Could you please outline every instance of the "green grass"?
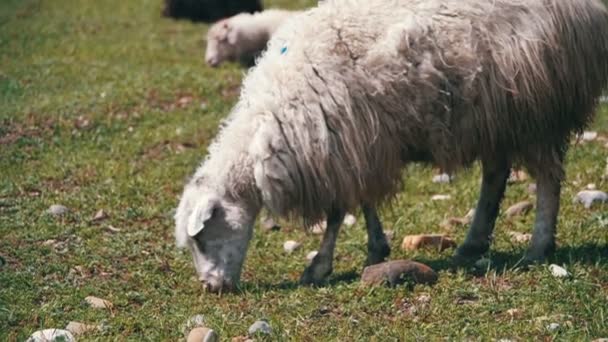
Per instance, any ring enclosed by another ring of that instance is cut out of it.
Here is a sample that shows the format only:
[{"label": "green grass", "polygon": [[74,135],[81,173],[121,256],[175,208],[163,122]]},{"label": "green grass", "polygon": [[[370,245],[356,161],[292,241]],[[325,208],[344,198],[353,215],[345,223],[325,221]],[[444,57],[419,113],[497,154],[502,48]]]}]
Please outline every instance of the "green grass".
[{"label": "green grass", "polygon": [[[182,337],[180,328],[193,314],[202,314],[223,339],[246,334],[249,324],[266,317],[274,328],[271,340],[487,340],[505,338],[520,340],[589,340],[608,335],[608,206],[586,210],[570,201],[574,194],[590,182],[605,190],[608,185],[602,178],[608,150],[599,142],[573,146],[568,157],[568,178],[564,185],[558,236],[559,246],[555,262],[565,266],[574,276],[569,279],[553,279],[545,264],[526,271],[513,268],[526,246],[510,242],[507,231],[529,232],[534,215],[516,219],[499,218],[491,258],[496,266],[484,273],[471,269],[449,270],[450,251],[410,253],[400,250],[399,243],[404,234],[445,231],[439,225],[446,217],[465,214],[475,203],[479,178],[478,166],[460,174],[452,185],[431,184],[432,170],[418,165],[409,168],[404,191],[393,207],[382,212],[385,228],[395,230],[392,258],[414,258],[439,270],[440,280],[434,287],[362,288],[357,280],[365,258],[365,235],[361,220],[340,234],[333,277],[325,288],[297,287],[298,278],[306,263],[304,256],[319,245],[319,239],[289,224],[280,232],[255,233],[243,273],[243,291],[221,296],[204,294],[195,280],[189,254],[174,248],[172,213],[185,180],[201,160],[220,120],[234,104],[243,70],[231,64],[214,71],[203,66],[202,38],[207,26],[159,18],[161,1],[2,0],[0,6],[0,255],[4,261],[0,267],[0,341],[21,341],[39,328],[63,328],[71,320],[105,325],[105,330],[82,336],[86,340],[176,340]],[[503,207],[533,196],[526,192],[527,183],[510,185]],[[91,294],[114,302],[114,310],[94,310],[83,302]],[[45,210],[56,202],[70,207],[70,213],[61,219],[47,216]],[[282,243],[289,238],[304,241],[304,247],[288,257],[282,252]],[[608,135],[608,109],[603,107],[592,129]],[[272,1],[273,5],[299,8],[313,1]],[[428,200],[433,193],[452,194],[452,200],[438,203]],[[90,221],[98,209],[105,209],[110,218],[100,222]],[[461,242],[466,229],[458,228],[447,232]],[[415,301],[423,293],[432,299],[426,306]],[[544,328],[553,321],[562,326],[554,333]],[[515,308],[522,313],[512,318],[506,311]],[[122,230],[115,234],[106,229],[110,225]]]}]

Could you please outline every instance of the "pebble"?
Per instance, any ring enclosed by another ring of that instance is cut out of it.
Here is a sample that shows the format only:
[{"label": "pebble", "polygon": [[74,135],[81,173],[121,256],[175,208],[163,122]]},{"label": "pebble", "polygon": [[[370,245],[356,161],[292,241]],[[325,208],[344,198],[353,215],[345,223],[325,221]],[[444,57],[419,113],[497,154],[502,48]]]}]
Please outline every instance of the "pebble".
[{"label": "pebble", "polygon": [[355,216],[351,214],[347,214],[344,218],[343,223],[348,227],[353,226],[356,222],[357,220]]},{"label": "pebble", "polygon": [[608,342],[608,338],[600,338],[596,339],[590,342]]},{"label": "pebble", "polygon": [[533,194],[537,192],[537,187],[536,183],[532,183],[528,185],[527,189],[528,193]]},{"label": "pebble", "polygon": [[608,202],[608,194],[602,191],[596,190],[583,190],[576,195],[573,200],[574,203],[582,203],[586,209],[590,208],[594,202]]},{"label": "pebble", "polygon": [[522,170],[512,170],[507,181],[510,183],[525,182],[528,178],[528,176],[526,172]]},{"label": "pebble", "polygon": [[409,235],[404,237],[401,247],[405,250],[416,250],[425,247],[433,247],[437,248],[441,251],[450,248],[456,247],[455,241],[448,237],[444,235],[438,234],[421,234],[417,235]]},{"label": "pebble", "polygon": [[448,200],[452,197],[450,195],[438,194],[437,195],[433,195],[431,198],[432,201],[443,201]]},{"label": "pebble", "polygon": [[97,297],[91,296],[86,296],[85,300],[91,307],[96,308],[106,308],[110,309],[114,306],[113,305],[112,303],[106,300]]},{"label": "pebble", "polygon": [[598,133],[594,131],[586,131],[582,134],[581,139],[584,141],[592,141],[596,139],[598,135]]},{"label": "pebble", "polygon": [[588,185],[587,183],[586,189],[589,190],[596,190],[597,187],[595,183],[589,183]]},{"label": "pebble", "polygon": [[215,331],[209,328],[205,327],[196,327],[190,331],[187,337],[187,342],[215,342],[219,341],[219,337]]},{"label": "pebble", "polygon": [[556,323],[551,323],[546,326],[546,329],[551,332],[557,331],[560,327],[560,324]]},{"label": "pebble", "polygon": [[432,181],[434,183],[450,183],[453,179],[453,177],[446,173],[444,173],[437,175],[433,176]]},{"label": "pebble", "polygon": [[432,284],[436,282],[438,278],[437,273],[427,265],[409,260],[393,260],[374,265],[369,266],[364,269],[361,278],[361,282],[366,285],[380,285],[384,284],[390,286],[395,286],[403,283],[408,280],[421,284]]},{"label": "pebble", "polygon": [[519,243],[523,243],[531,241],[532,235],[528,233],[523,233],[511,231],[507,233],[510,235],[512,241]]},{"label": "pebble", "polygon": [[320,222],[319,222],[312,226],[312,227],[310,230],[313,234],[320,235],[324,234],[325,231],[327,226],[327,222],[324,220]]},{"label": "pebble", "polygon": [[554,277],[560,278],[567,277],[570,275],[568,271],[564,268],[560,266],[553,264],[552,263],[549,267],[549,269]]},{"label": "pebble", "polygon": [[443,221],[440,225],[442,227],[448,229],[453,227],[458,226],[468,225],[472,220],[474,216],[475,211],[476,210],[472,209],[463,217],[451,217]]},{"label": "pebble", "polygon": [[65,329],[74,335],[80,335],[82,334],[100,329],[100,326],[91,324],[87,324],[79,322],[72,321],[67,324],[67,325]]},{"label": "pebble", "polygon": [[283,245],[285,252],[290,253],[291,253],[297,249],[301,246],[301,243],[291,240],[287,240]]},{"label": "pebble", "polygon": [[387,240],[387,241],[391,241],[393,239],[394,235],[394,231],[392,230],[384,230],[384,234]]},{"label": "pebble", "polygon": [[318,251],[314,250],[316,251],[313,251],[309,252],[306,256],[306,260],[310,262],[311,262],[318,253]]},{"label": "pebble", "polygon": [[55,216],[60,216],[66,214],[69,210],[68,208],[62,205],[57,204],[53,204],[55,205],[51,205],[47,210],[47,214],[48,213]]},{"label": "pebble", "polygon": [[505,215],[510,218],[527,214],[533,207],[532,203],[528,201],[521,201],[511,206],[505,211]]},{"label": "pebble", "polygon": [[61,329],[46,329],[34,332],[26,341],[27,342],[74,342],[76,341],[73,335],[69,331]]},{"label": "pebble", "polygon": [[517,318],[521,317],[523,313],[522,312],[521,310],[516,308],[512,308],[507,310],[506,313],[513,318]]},{"label": "pebble", "polygon": [[258,320],[251,325],[248,330],[248,334],[251,336],[255,335],[259,333],[263,334],[268,335],[272,333],[272,329],[269,323],[263,320]]},{"label": "pebble", "polygon": [[277,224],[274,220],[274,219],[268,216],[268,217],[263,218],[261,221],[261,227],[263,231],[275,231],[280,229],[280,225]]}]

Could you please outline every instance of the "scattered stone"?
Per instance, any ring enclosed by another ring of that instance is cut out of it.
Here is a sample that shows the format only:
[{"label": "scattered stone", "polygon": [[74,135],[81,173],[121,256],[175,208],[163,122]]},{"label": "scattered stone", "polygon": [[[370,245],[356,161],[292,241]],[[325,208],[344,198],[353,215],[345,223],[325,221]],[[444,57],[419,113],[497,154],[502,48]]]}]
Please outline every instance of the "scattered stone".
[{"label": "scattered stone", "polygon": [[387,240],[387,241],[391,241],[394,237],[394,231],[392,230],[384,230],[384,234]]},{"label": "scattered stone", "polygon": [[106,212],[102,209],[98,210],[92,219],[92,221],[97,222],[95,221],[100,221],[105,219],[109,217],[108,216]]},{"label": "scattered stone", "polygon": [[416,301],[421,304],[426,304],[430,303],[431,299],[430,295],[426,294],[422,294],[416,298]]},{"label": "scattered stone", "polygon": [[253,342],[255,341],[247,336],[236,336],[231,339],[231,342]]},{"label": "scattered stone", "polygon": [[280,229],[280,225],[277,224],[272,217],[268,216],[264,217],[261,221],[261,227],[263,231],[275,231]]},{"label": "scattered stone", "polygon": [[249,327],[248,332],[249,336],[253,336],[259,333],[261,334],[268,335],[272,333],[272,329],[269,323],[263,320],[259,320],[255,322]]},{"label": "scattered stone", "polygon": [[589,183],[588,185],[587,183],[586,189],[589,190],[596,190],[596,184],[594,183]]},{"label": "scattered stone", "polygon": [[309,252],[306,256],[306,260],[309,262],[311,262],[318,253],[318,251],[314,250],[316,251],[313,251]]},{"label": "scattered stone", "polygon": [[353,226],[356,222],[357,220],[355,216],[351,214],[346,214],[348,215],[345,215],[343,222],[347,227]]},{"label": "scattered stone", "polygon": [[608,342],[608,338],[600,338],[596,339],[590,342]]},{"label": "scattered stone", "polygon": [[209,328],[205,327],[196,327],[190,331],[187,337],[187,342],[219,342],[219,337],[215,331]]},{"label": "scattered stone", "polygon": [[533,194],[535,194],[537,191],[537,187],[536,183],[530,183],[527,188],[528,193]]},{"label": "scattered stone", "polygon": [[450,183],[453,179],[454,177],[446,173],[441,173],[443,174],[436,175],[432,178],[432,182],[435,183]]},{"label": "scattered stone", "polygon": [[205,322],[204,315],[198,314],[191,317],[190,318],[182,327],[182,334],[187,338],[191,330],[198,327],[205,327]]},{"label": "scattered stone", "polygon": [[433,195],[431,198],[432,201],[443,201],[448,200],[452,197],[450,195],[438,194],[437,195]]},{"label": "scattered stone", "polygon": [[436,282],[438,278],[437,273],[429,267],[421,263],[409,260],[394,260],[366,267],[363,272],[361,278],[361,283],[368,285],[380,285],[385,284],[391,286],[395,286],[403,283],[409,280],[415,283],[426,284],[432,284]]},{"label": "scattered stone", "polygon": [[598,202],[602,203],[604,202],[608,202],[608,194],[602,191],[596,190],[583,190],[576,195],[573,200],[574,203],[582,203],[586,209],[589,209],[593,203]]},{"label": "scattered stone", "polygon": [[491,264],[492,264],[490,259],[486,258],[481,258],[474,263],[474,267],[481,270],[486,270],[490,268]]},{"label": "scattered stone", "polygon": [[52,205],[47,209],[47,213],[56,216],[60,216],[66,214],[69,210],[68,208],[62,205],[57,204],[53,204],[55,205]]},{"label": "scattered stone", "polygon": [[440,225],[442,227],[446,229],[449,229],[458,226],[464,226],[470,224],[470,223],[473,219],[475,210],[471,209],[464,217],[451,217],[443,221]]},{"label": "scattered stone", "polygon": [[109,225],[105,228],[110,232],[113,233],[117,233],[121,232],[121,229],[115,227],[111,225]]},{"label": "scattered stone", "polygon": [[556,323],[551,323],[547,325],[546,328],[549,332],[553,332],[557,331],[560,327],[560,324]]},{"label": "scattered stone", "polygon": [[554,277],[560,278],[567,277],[570,275],[568,271],[564,268],[560,266],[553,264],[552,263],[549,267],[549,269]]},{"label": "scattered stone", "polygon": [[46,329],[34,332],[25,342],[74,342],[76,341],[73,335],[69,331],[60,329]]},{"label": "scattered stone", "polygon": [[313,226],[312,226],[310,230],[313,234],[318,235],[323,235],[327,227],[327,223],[326,220],[324,220],[317,223]]},{"label": "scattered stone", "polygon": [[530,241],[532,237],[532,235],[528,233],[523,233],[511,231],[512,232],[508,232],[513,242],[521,243],[525,243]]},{"label": "scattered stone", "polygon": [[528,178],[528,176],[526,172],[522,170],[512,170],[509,177],[507,181],[509,183],[517,183],[526,181]]},{"label": "scattered stone", "polygon": [[587,141],[586,142],[595,140],[598,136],[598,133],[594,131],[586,131],[582,134],[581,138],[583,141]]},{"label": "scattered stone", "polygon": [[86,296],[85,301],[93,308],[104,308],[111,309],[113,306],[113,304],[107,300],[92,296]]},{"label": "scattered stone", "polygon": [[67,325],[65,329],[74,335],[79,335],[84,334],[91,331],[100,330],[101,327],[98,325],[81,323],[79,322],[72,321],[67,324]]},{"label": "scattered stone", "polygon": [[527,214],[533,207],[532,203],[528,201],[521,201],[511,206],[505,211],[505,215],[510,218]]},{"label": "scattered stone", "polygon": [[285,252],[290,253],[291,253],[297,249],[301,246],[301,243],[291,240],[287,240],[283,245]]},{"label": "scattered stone", "polygon": [[401,247],[405,250],[416,250],[425,247],[433,247],[438,249],[442,251],[446,249],[456,247],[455,241],[448,237],[444,235],[438,234],[421,234],[417,235],[409,235],[404,237]]}]

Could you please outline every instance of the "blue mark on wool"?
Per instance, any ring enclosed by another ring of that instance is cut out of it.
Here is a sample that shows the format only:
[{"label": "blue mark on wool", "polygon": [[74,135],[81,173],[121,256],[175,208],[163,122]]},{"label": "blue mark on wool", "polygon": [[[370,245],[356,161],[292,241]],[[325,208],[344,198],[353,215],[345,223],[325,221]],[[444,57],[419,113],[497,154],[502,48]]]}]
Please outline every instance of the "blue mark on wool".
[{"label": "blue mark on wool", "polygon": [[286,47],[288,46],[283,46],[282,48],[281,46],[280,53],[282,55],[286,53],[288,48]]}]

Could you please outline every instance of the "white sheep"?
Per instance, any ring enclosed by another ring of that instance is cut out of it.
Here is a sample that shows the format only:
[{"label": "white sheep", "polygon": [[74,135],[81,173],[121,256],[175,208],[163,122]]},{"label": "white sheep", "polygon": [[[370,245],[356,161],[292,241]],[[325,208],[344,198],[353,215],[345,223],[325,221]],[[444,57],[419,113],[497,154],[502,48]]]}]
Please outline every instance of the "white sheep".
[{"label": "white sheep", "polygon": [[211,26],[207,33],[207,45],[205,55],[205,61],[209,66],[216,67],[226,61],[239,61],[244,64],[251,65],[255,57],[264,50],[268,41],[277,28],[289,18],[300,12],[292,11],[276,9],[270,9],[265,11],[253,13],[241,13],[226,19],[221,20]]},{"label": "white sheep", "polygon": [[402,169],[410,162],[429,162],[449,173],[480,160],[483,170],[481,193],[468,236],[456,255],[460,257],[478,256],[489,248],[490,238],[512,165],[524,165],[537,182],[537,211],[533,237],[525,258],[538,262],[553,253],[561,182],[564,176],[563,161],[570,137],[588,124],[608,79],[608,13],[601,0],[329,0],[290,21],[276,32],[263,56],[244,80],[241,96],[209,150],[209,154],[185,188],[176,216],[176,243],[190,248],[200,280],[211,292],[234,287],[238,282],[256,216],[263,206],[276,215],[300,217],[310,224],[327,215],[328,224],[319,252],[302,276],[302,284],[320,283],[331,273],[333,252],[340,223],[345,212],[367,202],[371,211],[401,189]]}]

